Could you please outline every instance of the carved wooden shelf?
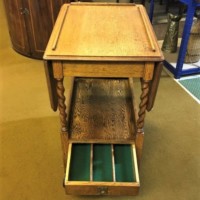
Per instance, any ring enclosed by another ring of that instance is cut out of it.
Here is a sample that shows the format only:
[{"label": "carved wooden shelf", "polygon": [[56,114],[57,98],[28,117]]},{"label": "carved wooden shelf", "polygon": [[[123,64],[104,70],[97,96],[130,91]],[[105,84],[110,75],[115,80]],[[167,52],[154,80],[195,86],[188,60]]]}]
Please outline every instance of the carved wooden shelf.
[{"label": "carved wooden shelf", "polygon": [[132,113],[134,109],[132,103],[133,101],[129,85],[129,79],[112,79],[100,78],[96,79],[88,78],[77,78],[75,80],[71,106],[70,119],[70,125],[69,132],[71,140],[86,142],[84,141],[112,142],[130,142],[134,140],[136,129],[134,125],[136,124],[134,113]]}]

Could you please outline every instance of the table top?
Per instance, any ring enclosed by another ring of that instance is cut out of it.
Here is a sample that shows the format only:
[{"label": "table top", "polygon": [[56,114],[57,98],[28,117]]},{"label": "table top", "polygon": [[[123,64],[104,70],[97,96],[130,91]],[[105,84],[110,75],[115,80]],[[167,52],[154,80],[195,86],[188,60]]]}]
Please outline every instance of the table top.
[{"label": "table top", "polygon": [[142,5],[129,4],[103,3],[73,3],[69,4],[63,4],[52,33],[44,55],[44,59],[49,60],[74,60],[105,61],[163,61],[163,56],[158,45],[153,29],[145,9]]}]

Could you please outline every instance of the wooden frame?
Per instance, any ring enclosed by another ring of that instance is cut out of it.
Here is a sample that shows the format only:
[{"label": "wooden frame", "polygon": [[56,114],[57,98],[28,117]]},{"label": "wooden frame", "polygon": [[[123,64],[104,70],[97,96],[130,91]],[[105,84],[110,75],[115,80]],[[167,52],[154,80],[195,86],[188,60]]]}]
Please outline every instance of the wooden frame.
[{"label": "wooden frame", "polygon": [[[66,169],[65,188],[67,194],[94,195],[134,195],[138,194],[140,185],[138,172],[136,172],[136,181],[118,181],[117,169],[115,165],[120,150],[116,155],[117,145],[132,145],[132,154],[131,158],[134,163],[134,167],[136,171],[141,161],[144,136],[144,125],[146,110],[150,111],[154,103],[162,67],[163,56],[160,50],[148,17],[142,5],[106,3],[75,3],[71,4],[67,4],[62,7],[43,58],[53,64],[49,66],[53,71],[53,79],[57,85],[50,84],[49,90],[57,89],[57,98],[52,98],[54,92],[50,91],[53,109],[57,104],[60,112],[61,132],[61,137],[63,152],[64,165]],[[109,165],[110,173],[109,177],[112,177],[112,181],[105,179],[99,181],[93,173],[96,160],[95,161],[98,144],[110,149]],[[87,163],[87,178],[80,181],[76,169],[76,161],[71,168],[72,158],[77,157],[82,150],[77,151],[75,156],[73,149],[73,144],[85,145],[89,148],[86,144],[90,144],[90,151],[87,149],[87,156],[91,161]],[[137,108],[134,96],[134,89],[133,78],[141,78],[141,89],[140,102],[137,110]],[[67,76],[75,77],[72,82],[69,94],[66,94],[63,79]],[[74,169],[77,176],[70,177],[70,170]],[[83,16],[77,19],[77,15]],[[128,20],[133,17],[136,20]],[[48,75],[49,70],[46,70]],[[65,95],[67,98],[67,105]]]},{"label": "wooden frame", "polygon": [[[131,182],[122,182],[116,181],[116,178],[114,174],[113,177],[113,181],[110,182],[106,181],[93,181],[93,179],[91,179],[92,175],[91,165],[93,165],[93,157],[94,156],[90,157],[90,180],[88,181],[70,181],[69,177],[71,160],[72,158],[72,151],[73,145],[76,145],[76,143],[69,143],[69,147],[68,154],[65,180],[66,192],[68,194],[78,194],[82,195],[86,194],[95,195],[138,195],[140,185],[136,154],[135,146],[134,144],[130,144],[130,149],[132,154],[132,158],[133,168],[135,176],[135,181]],[[113,173],[115,173],[115,169],[114,156],[112,147],[115,145],[111,144],[111,148],[112,164]],[[93,152],[93,148],[91,148],[91,155]],[[96,144],[94,144],[90,143],[91,147]]]}]

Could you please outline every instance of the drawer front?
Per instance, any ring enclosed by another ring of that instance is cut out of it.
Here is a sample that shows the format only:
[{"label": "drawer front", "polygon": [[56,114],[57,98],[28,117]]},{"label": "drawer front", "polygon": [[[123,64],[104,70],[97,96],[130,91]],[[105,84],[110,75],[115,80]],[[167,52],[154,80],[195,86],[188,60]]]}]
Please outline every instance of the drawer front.
[{"label": "drawer front", "polygon": [[135,195],[138,193],[140,184],[139,181],[138,169],[136,156],[135,145],[133,144],[102,144],[94,143],[96,144],[86,143],[70,143],[68,153],[66,173],[65,182],[66,194],[87,195]]},{"label": "drawer front", "polygon": [[71,183],[70,183],[65,186],[66,194],[75,195],[106,195],[111,195],[130,196],[137,195],[139,192],[139,184],[135,183],[131,184],[125,184],[121,183],[117,184],[109,183],[105,184],[101,182],[98,186],[98,183],[80,183],[80,182],[75,184]]},{"label": "drawer front", "polygon": [[144,72],[145,64],[144,62],[91,62],[77,62],[69,61],[67,62],[63,62],[63,66],[64,76],[86,77],[121,77],[119,78],[126,77],[143,77]]}]

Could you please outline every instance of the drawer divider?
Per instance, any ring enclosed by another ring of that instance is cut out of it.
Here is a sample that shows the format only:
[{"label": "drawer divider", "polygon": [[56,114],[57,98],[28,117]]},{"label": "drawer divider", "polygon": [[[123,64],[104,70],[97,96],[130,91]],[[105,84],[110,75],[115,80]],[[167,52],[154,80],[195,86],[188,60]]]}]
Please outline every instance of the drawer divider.
[{"label": "drawer divider", "polygon": [[136,182],[139,183],[140,182],[139,177],[138,166],[137,161],[137,157],[136,153],[135,144],[132,145],[133,159],[133,165],[135,169],[135,174]]},{"label": "drawer divider", "polygon": [[67,182],[69,178],[70,164],[71,160],[72,148],[72,143],[69,143],[68,148],[68,155],[67,160],[66,171],[65,180],[65,184]]},{"label": "drawer divider", "polygon": [[115,167],[115,163],[114,150],[114,146],[115,145],[111,144],[111,150],[112,162],[112,166],[113,178],[113,182],[116,182],[116,178]]},{"label": "drawer divider", "polygon": [[91,144],[90,158],[90,181],[93,181],[93,144]]}]

